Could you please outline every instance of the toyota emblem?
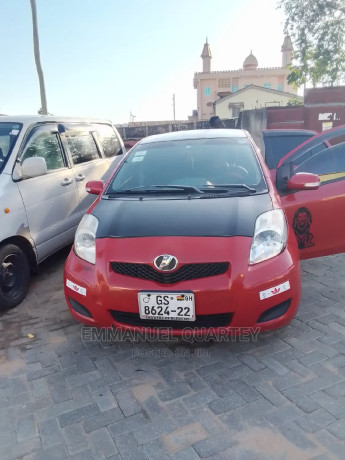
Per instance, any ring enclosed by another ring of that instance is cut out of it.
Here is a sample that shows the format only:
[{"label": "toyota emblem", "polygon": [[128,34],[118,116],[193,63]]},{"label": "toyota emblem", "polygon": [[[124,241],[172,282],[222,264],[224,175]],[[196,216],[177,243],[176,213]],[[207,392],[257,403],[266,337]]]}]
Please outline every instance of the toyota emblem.
[{"label": "toyota emblem", "polygon": [[174,270],[177,266],[178,265],[178,261],[176,257],[169,255],[164,254],[159,256],[155,258],[154,263],[155,266],[158,270],[163,271],[170,271]]}]

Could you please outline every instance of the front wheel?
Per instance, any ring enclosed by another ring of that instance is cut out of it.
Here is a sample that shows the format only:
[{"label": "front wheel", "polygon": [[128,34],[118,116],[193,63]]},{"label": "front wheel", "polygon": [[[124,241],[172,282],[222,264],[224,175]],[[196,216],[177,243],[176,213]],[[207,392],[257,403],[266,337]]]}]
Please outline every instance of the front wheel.
[{"label": "front wheel", "polygon": [[0,309],[4,309],[13,308],[23,301],[26,296],[28,290],[30,277],[30,269],[28,260],[24,252],[17,246],[12,244],[11,244],[0,247]]}]

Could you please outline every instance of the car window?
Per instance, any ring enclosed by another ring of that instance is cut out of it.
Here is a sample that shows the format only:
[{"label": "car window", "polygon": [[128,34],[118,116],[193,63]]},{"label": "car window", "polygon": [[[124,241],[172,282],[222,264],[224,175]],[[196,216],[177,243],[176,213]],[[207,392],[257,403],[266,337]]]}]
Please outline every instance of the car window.
[{"label": "car window", "polygon": [[68,145],[72,158],[73,164],[79,164],[95,160],[101,158],[94,138],[91,132],[75,130],[76,131],[66,131],[66,138]]},{"label": "car window", "polygon": [[296,172],[305,172],[314,173],[320,175],[326,175],[336,173],[345,172],[345,142],[336,145],[331,147],[327,149],[322,150],[312,157],[303,162],[297,166],[294,170]]},{"label": "car window", "polygon": [[120,167],[110,186],[112,191],[127,188],[156,185],[182,185],[195,186],[225,184],[244,184],[258,188],[265,188],[266,186],[261,170],[249,141],[245,138],[232,139],[224,138],[220,139],[196,139],[176,141],[139,144],[132,149],[125,161]]},{"label": "car window", "polygon": [[297,134],[295,135],[288,135],[274,136],[270,135],[264,136],[265,150],[265,160],[267,165],[269,169],[273,169],[277,168],[279,160],[285,156],[289,152],[296,147],[304,142],[308,139],[314,135],[312,134]]},{"label": "car window", "polygon": [[113,157],[122,153],[122,146],[120,140],[117,135],[112,126],[105,124],[95,124],[92,126],[96,129],[96,134],[101,145],[105,156],[107,158]]},{"label": "car window", "polygon": [[43,157],[46,162],[48,171],[51,171],[65,167],[65,162],[63,154],[61,149],[60,142],[56,133],[52,133],[49,131],[43,131],[39,130],[33,133],[29,139],[24,149],[23,153],[21,157],[21,164],[26,158],[37,157]]},{"label": "car window", "polygon": [[15,144],[23,124],[15,123],[0,122],[0,173],[5,165],[8,159]]},{"label": "car window", "polygon": [[329,148],[328,147],[324,142],[321,142],[321,143],[310,149],[304,152],[304,154],[294,160],[293,165],[294,163],[294,168],[310,159],[325,149]]},{"label": "car window", "polygon": [[316,135],[305,142],[305,144],[298,147],[281,159],[278,164],[278,168],[285,164],[290,164],[294,167],[302,163],[312,156],[316,151],[316,153],[320,151],[339,144],[345,142],[345,126],[340,126]]}]

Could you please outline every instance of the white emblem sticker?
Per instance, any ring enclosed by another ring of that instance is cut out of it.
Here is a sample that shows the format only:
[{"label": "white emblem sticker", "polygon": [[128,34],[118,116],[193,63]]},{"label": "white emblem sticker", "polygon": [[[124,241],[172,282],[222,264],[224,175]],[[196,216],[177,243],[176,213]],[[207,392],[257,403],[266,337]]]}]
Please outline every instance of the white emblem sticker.
[{"label": "white emblem sticker", "polygon": [[17,136],[19,132],[19,129],[12,129],[10,133],[8,134],[10,135]]},{"label": "white emblem sticker", "polygon": [[80,294],[81,295],[86,296],[86,288],[84,288],[74,283],[67,279],[66,282],[66,286],[70,288],[72,290]]},{"label": "white emblem sticker", "polygon": [[286,282],[266,290],[262,291],[258,294],[260,295],[260,300],[262,300],[276,295],[286,291],[290,289],[290,285],[289,281],[286,281]]},{"label": "white emblem sticker", "polygon": [[132,162],[140,162],[144,160],[147,151],[138,151],[140,152],[136,152],[132,157],[131,156],[129,161]]}]

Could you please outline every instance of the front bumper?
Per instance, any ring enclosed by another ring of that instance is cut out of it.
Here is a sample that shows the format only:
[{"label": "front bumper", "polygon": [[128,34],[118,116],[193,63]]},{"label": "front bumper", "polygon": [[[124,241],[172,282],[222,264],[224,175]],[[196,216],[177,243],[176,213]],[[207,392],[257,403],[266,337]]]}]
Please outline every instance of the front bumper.
[{"label": "front bumper", "polygon": [[[252,266],[248,265],[250,247],[252,239],[247,237],[215,238],[200,237],[196,238],[184,237],[118,239],[100,239],[96,241],[97,261],[95,266],[80,259],[72,250],[66,262],[64,278],[66,300],[72,315],[78,320],[90,326],[109,328],[113,327],[138,331],[151,331],[161,332],[169,328],[175,335],[182,335],[185,328],[199,333],[211,331],[238,335],[251,328],[262,331],[277,328],[288,324],[296,314],[300,300],[301,282],[298,250],[294,239],[288,242],[287,248],[279,255],[271,259]],[[182,265],[192,263],[230,262],[228,270],[223,274],[168,284],[161,284],[153,281],[115,273],[110,265],[113,261],[149,264],[153,266],[153,260],[160,254],[174,254]],[[193,291],[195,298],[196,322],[177,322],[150,320],[143,320],[139,318],[138,291]],[[259,294],[288,282],[289,288],[283,292],[279,291],[270,297],[261,299]]]}]

